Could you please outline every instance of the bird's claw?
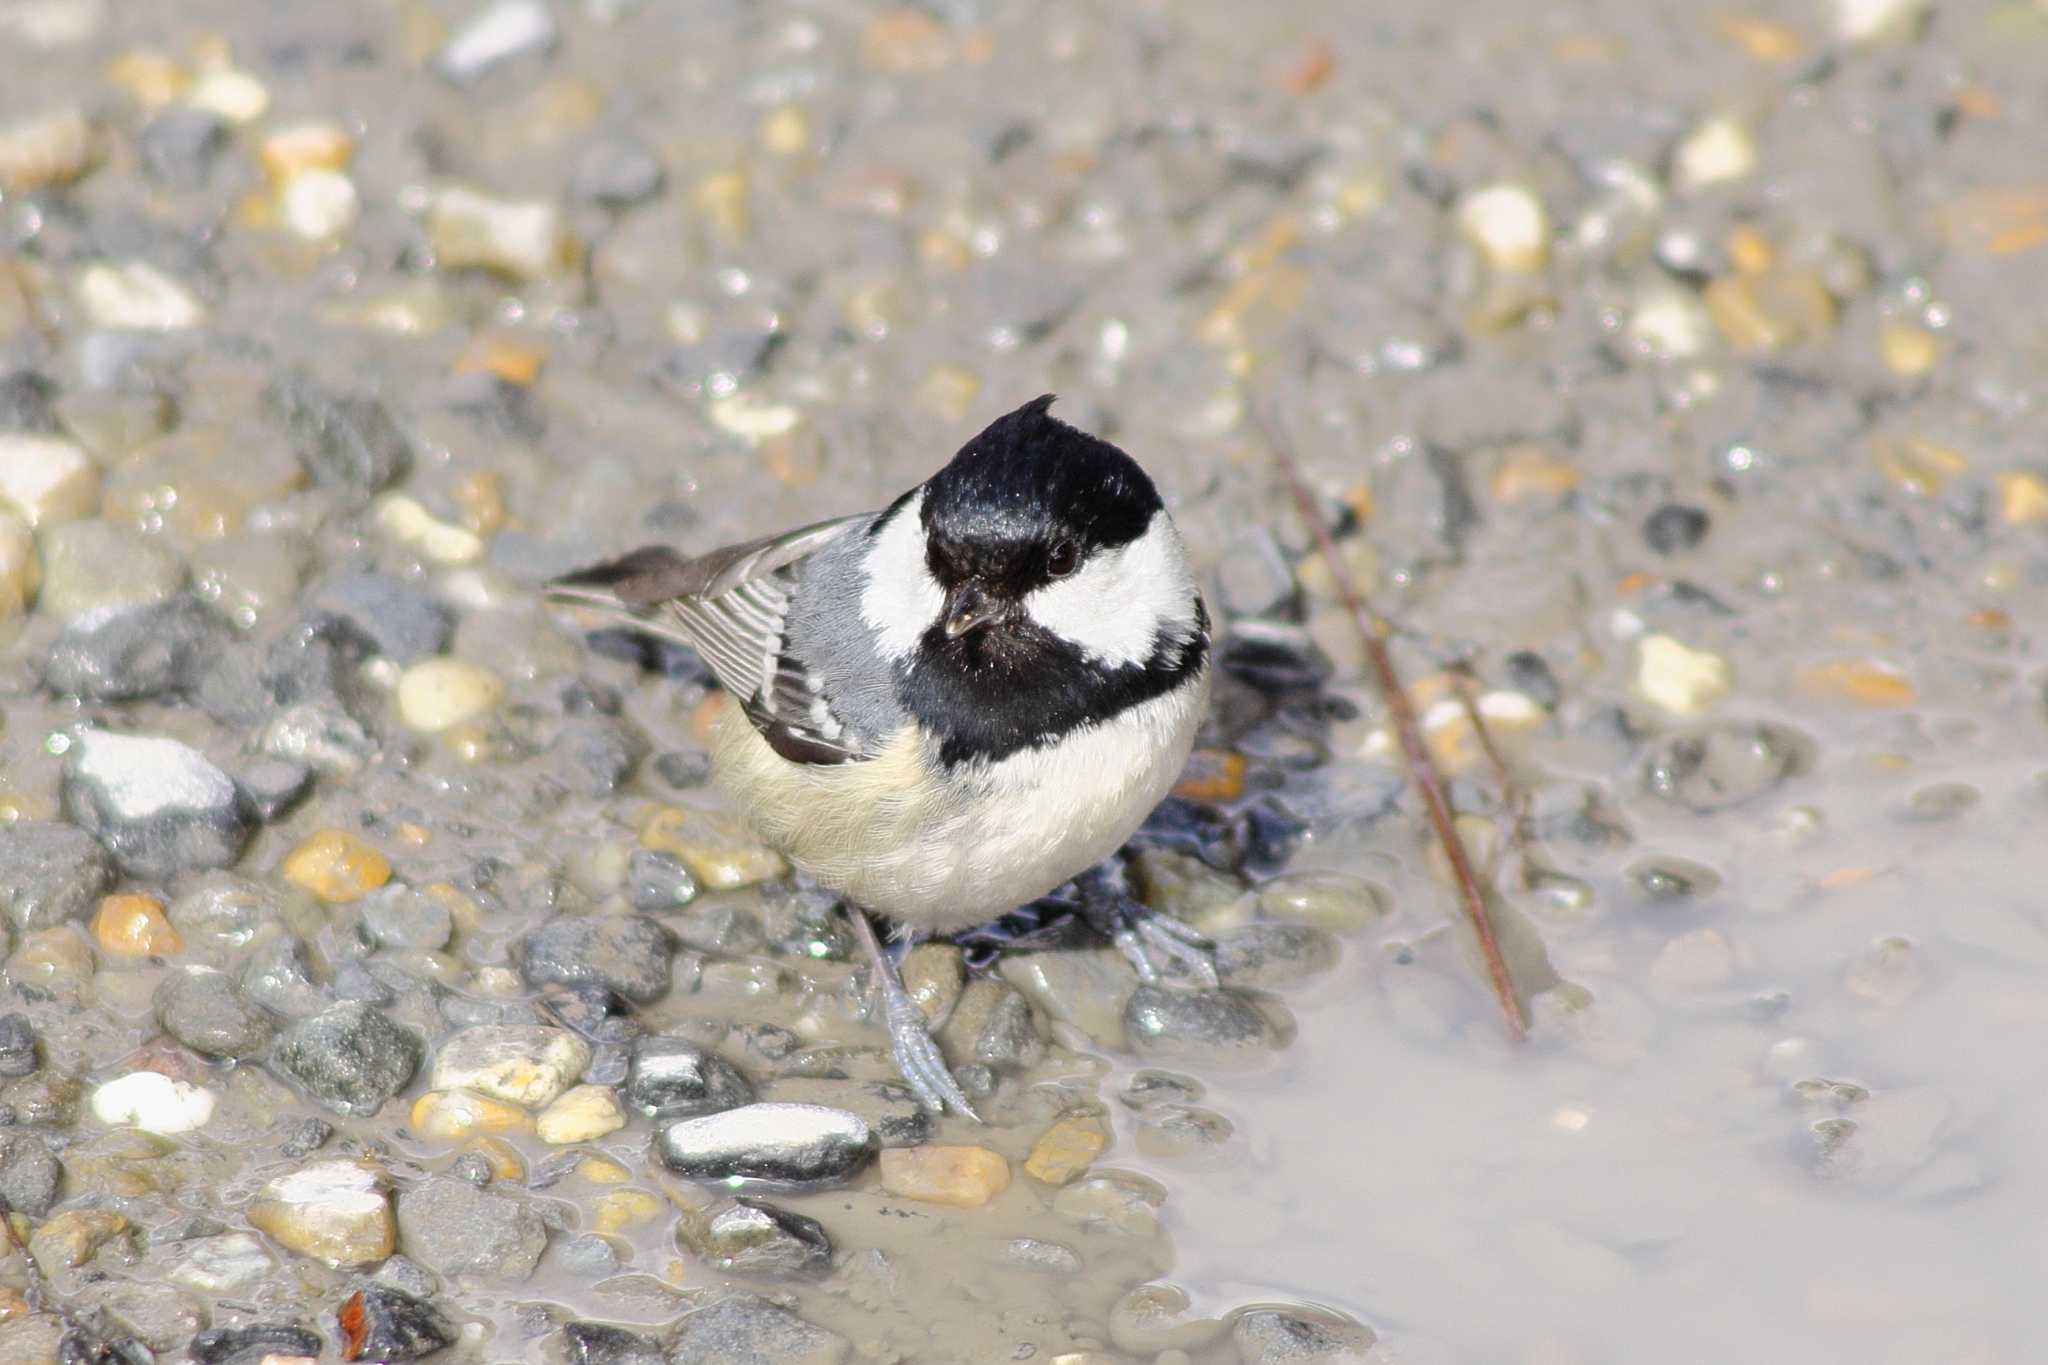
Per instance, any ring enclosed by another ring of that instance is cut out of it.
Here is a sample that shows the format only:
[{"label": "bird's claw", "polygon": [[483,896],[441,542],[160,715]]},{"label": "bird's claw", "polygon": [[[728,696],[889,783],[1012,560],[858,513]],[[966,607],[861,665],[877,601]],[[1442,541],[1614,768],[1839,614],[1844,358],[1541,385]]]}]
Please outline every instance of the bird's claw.
[{"label": "bird's claw", "polygon": [[1221,984],[1214,960],[1215,942],[1182,921],[1162,913],[1141,909],[1141,913],[1126,913],[1111,939],[1145,984],[1157,984],[1175,968],[1205,989],[1219,989]]},{"label": "bird's claw", "polygon": [[931,1037],[925,1016],[897,981],[885,974],[880,980],[884,1020],[896,1066],[923,1106],[936,1115],[942,1115],[948,1107],[976,1122],[981,1121],[946,1064],[936,1041]]}]

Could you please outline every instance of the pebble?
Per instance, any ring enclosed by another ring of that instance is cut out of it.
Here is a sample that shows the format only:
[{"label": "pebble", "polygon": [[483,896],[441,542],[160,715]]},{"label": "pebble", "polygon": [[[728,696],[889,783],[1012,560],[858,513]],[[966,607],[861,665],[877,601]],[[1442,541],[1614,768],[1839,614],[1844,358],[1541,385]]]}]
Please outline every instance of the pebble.
[{"label": "pebble", "polygon": [[1224,1116],[1206,1108],[1174,1103],[1148,1105],[1142,1112],[1135,1127],[1134,1144],[1146,1156],[1163,1159],[1182,1159],[1207,1153],[1227,1144],[1234,1132],[1234,1125]]},{"label": "pebble", "polygon": [[980,977],[968,983],[936,1037],[949,1060],[956,1066],[985,1066],[1006,1074],[1021,1072],[1043,1060],[1047,1049],[1029,1000],[1008,983]]},{"label": "pebble", "polygon": [[552,10],[543,0],[497,0],[461,26],[433,58],[434,70],[454,84],[468,84],[506,63],[530,56],[552,52],[559,36]]},{"label": "pebble", "polygon": [[1668,360],[1689,359],[1701,355],[1713,341],[1713,325],[1707,310],[1693,291],[1662,280],[1646,283],[1637,293],[1629,313],[1628,336],[1637,348],[1656,358]]},{"label": "pebble", "polygon": [[0,1198],[5,1198],[7,1208],[18,1214],[37,1219],[45,1217],[56,1201],[63,1172],[59,1161],[41,1137],[19,1128],[0,1128]]},{"label": "pebble", "polygon": [[537,1132],[542,1141],[554,1145],[565,1145],[592,1140],[623,1128],[628,1120],[611,1086],[585,1084],[571,1087],[537,1116]]},{"label": "pebble", "polygon": [[98,510],[102,483],[96,466],[83,448],[65,437],[27,432],[0,432],[0,502],[18,513],[32,528],[90,517]]},{"label": "pebble", "polygon": [[229,128],[219,116],[209,111],[185,107],[174,107],[160,112],[143,125],[136,142],[145,168],[156,180],[175,190],[190,191],[204,188],[230,139]]},{"label": "pebble", "polygon": [[[544,780],[572,794],[592,798],[607,796],[625,783],[647,751],[647,744],[636,729],[608,715],[573,717],[564,724],[539,760]],[[681,874],[681,880],[670,882],[674,898],[659,905],[635,903],[636,908],[653,909],[685,903],[697,890],[687,871],[673,860],[645,849],[636,851],[633,856],[660,859]],[[634,889],[653,890],[646,882]]]},{"label": "pebble", "polygon": [[674,1328],[667,1355],[668,1365],[839,1365],[849,1357],[850,1345],[844,1338],[808,1323],[787,1310],[750,1294],[735,1294],[686,1314]]},{"label": "pebble", "polygon": [[206,1321],[205,1309],[189,1295],[167,1284],[113,1280],[103,1280],[87,1286],[78,1296],[80,1311],[94,1315],[145,1349],[168,1353],[182,1347]]},{"label": "pebble", "polygon": [[486,714],[498,705],[505,693],[504,683],[488,669],[454,659],[427,659],[408,667],[401,676],[396,694],[400,715],[407,726],[420,733],[437,734]]},{"label": "pebble", "polygon": [[35,1230],[28,1239],[29,1252],[45,1275],[86,1265],[106,1244],[130,1234],[132,1226],[127,1218],[117,1213],[102,1210],[76,1209],[58,1213]]},{"label": "pebble", "polygon": [[164,1278],[170,1283],[201,1294],[237,1296],[259,1284],[273,1273],[276,1266],[260,1238],[250,1233],[232,1232],[213,1236],[192,1238],[175,1244],[165,1256]]},{"label": "pebble", "polygon": [[1673,715],[1691,717],[1701,715],[1728,694],[1732,687],[1732,673],[1726,660],[1717,654],[1691,648],[1667,634],[1646,635],[1638,645],[1637,688],[1647,699]]},{"label": "pebble", "polygon": [[434,1091],[422,1095],[411,1107],[409,1118],[412,1129],[422,1137],[444,1140],[462,1139],[479,1134],[523,1135],[534,1131],[534,1121],[524,1108],[464,1091]]},{"label": "pebble", "polygon": [[453,934],[453,916],[447,902],[400,883],[388,883],[363,897],[358,903],[359,925],[365,937],[374,944],[387,948],[437,950],[446,946]]},{"label": "pebble", "polygon": [[1266,882],[1258,891],[1260,913],[1273,918],[1296,921],[1339,935],[1355,932],[1380,920],[1388,912],[1383,894],[1369,882],[1350,874],[1330,870],[1282,874]]},{"label": "pebble", "polygon": [[415,460],[412,445],[381,402],[369,395],[328,389],[302,376],[286,376],[266,390],[269,403],[285,427],[293,452],[309,476],[320,485],[345,489],[365,499],[407,474]]},{"label": "pebble", "polygon": [[313,169],[298,173],[285,182],[278,193],[279,214],[286,227],[297,236],[308,241],[323,242],[342,236],[352,229],[359,219],[361,208],[359,192],[350,177],[341,171]]},{"label": "pebble", "polygon": [[156,603],[170,597],[184,584],[185,566],[171,550],[143,534],[98,520],[84,520],[48,527],[37,536],[42,579],[36,602],[39,612],[65,622],[93,613]]},{"label": "pebble", "polygon": [[191,107],[214,113],[231,124],[238,126],[254,123],[269,110],[271,99],[267,88],[251,73],[229,65],[215,65],[202,72],[184,96]]},{"label": "pebble", "polygon": [[314,619],[339,623],[369,643],[376,653],[406,665],[439,654],[450,643],[455,625],[453,613],[412,584],[382,573],[350,572],[327,576],[308,595]]},{"label": "pebble", "polygon": [[93,128],[77,107],[61,107],[14,121],[0,129],[0,189],[19,194],[70,183],[80,177],[92,164],[94,149]]},{"label": "pebble", "polygon": [[1774,726],[1735,722],[1692,734],[1670,737],[1651,754],[1644,771],[1644,787],[1651,795],[1702,815],[1728,809],[1758,798],[1779,786],[1796,768],[1801,744],[1791,733]]},{"label": "pebble", "polygon": [[721,1273],[771,1279],[815,1279],[830,1274],[834,1246],[822,1225],[815,1220],[755,1198],[732,1197],[683,1215],[678,1232],[684,1246]]},{"label": "pebble", "polygon": [[1068,1114],[1060,1117],[1035,1140],[1025,1163],[1026,1172],[1036,1180],[1049,1185],[1063,1186],[1080,1177],[1109,1146],[1109,1137],[1101,1118],[1088,1114]]},{"label": "pebble", "polygon": [[663,926],[643,915],[561,915],[554,917],[520,941],[517,955],[523,977],[530,986],[599,984],[634,1002],[645,1005],[661,998],[669,989],[674,942]]},{"label": "pebble", "polygon": [[694,1117],[729,1110],[754,1102],[754,1088],[738,1070],[722,1058],[686,1039],[649,1035],[634,1041],[624,1091],[625,1103],[647,1117],[661,1119]]},{"label": "pebble", "polygon": [[1674,187],[1682,193],[1690,193],[1751,175],[1757,166],[1758,152],[1748,129],[1737,119],[1724,115],[1709,118],[1692,131],[1674,150],[1672,157],[1672,178]]},{"label": "pebble", "polygon": [[33,1026],[26,1015],[19,1013],[0,1015],[0,1080],[9,1080],[30,1074],[40,1067],[39,1042]]},{"label": "pebble", "polygon": [[1231,1316],[1231,1338],[1243,1365],[1367,1365],[1375,1359],[1376,1336],[1370,1329],[1327,1312],[1303,1308],[1255,1306],[1239,1310]]},{"label": "pebble", "polygon": [[424,1047],[416,1034],[396,1024],[370,1005],[358,1002],[339,1003],[296,1023],[278,1040],[271,1063],[318,1102],[342,1114],[371,1114],[409,1083],[421,1063]]},{"label": "pebble", "polygon": [[729,890],[787,876],[788,866],[781,855],[759,843],[742,823],[724,815],[669,806],[653,806],[640,822],[639,835],[641,846],[679,858],[704,889]]},{"label": "pebble", "polygon": [[936,1126],[934,1118],[907,1086],[899,1082],[819,1077],[788,1076],[772,1082],[762,1096],[767,1100],[823,1106],[853,1113],[867,1124],[883,1148],[912,1146],[929,1140]]},{"label": "pebble", "polygon": [[25,519],[5,507],[0,507],[0,623],[25,611],[33,603],[40,585],[41,571],[33,531]]},{"label": "pebble", "polygon": [[378,850],[356,836],[343,830],[329,829],[312,834],[288,853],[278,868],[284,879],[330,904],[345,904],[360,900],[387,884],[391,875],[390,863]]},{"label": "pebble", "polygon": [[52,644],[41,671],[45,687],[55,693],[97,702],[140,700],[182,690],[197,680],[214,652],[223,645],[227,632],[220,618],[191,596],[182,593],[156,603],[93,613],[73,621]]},{"label": "pebble", "polygon": [[667,178],[661,162],[639,139],[623,134],[607,134],[594,139],[579,153],[568,187],[571,200],[617,211],[630,208],[660,196]]},{"label": "pebble", "polygon": [[27,820],[11,825],[0,825],[0,910],[14,930],[23,933],[55,926],[84,916],[114,879],[116,868],[104,848],[92,836],[74,826],[57,822]]},{"label": "pebble", "polygon": [[166,1135],[196,1131],[211,1120],[218,1097],[208,1089],[152,1071],[137,1071],[106,1082],[93,1089],[89,1104],[95,1117],[110,1126],[131,1125],[147,1133]]},{"label": "pebble", "polygon": [[1919,27],[1932,8],[1932,0],[1833,0],[1831,7],[1836,35],[1851,43],[1866,44],[1908,37]]},{"label": "pebble", "polygon": [[1109,1334],[1113,1343],[1123,1350],[1149,1355],[1176,1349],[1189,1350],[1202,1348],[1222,1335],[1225,1326],[1217,1320],[1197,1316],[1187,1292],[1167,1282],[1140,1285],[1123,1295],[1109,1311]]},{"label": "pebble", "polygon": [[980,1146],[926,1145],[917,1147],[884,1149],[879,1156],[880,1179],[883,1190],[900,1197],[961,1208],[980,1208],[1008,1187],[1012,1179],[1008,1163],[1000,1154]]},{"label": "pebble", "polygon": [[854,1114],[813,1105],[784,1103],[757,1103],[713,1114],[674,1122],[661,1129],[655,1146],[664,1165],[688,1178],[705,1181],[752,1182],[794,1188],[826,1187],[844,1183],[870,1163],[879,1147],[869,1125]]},{"label": "pebble", "polygon": [[274,1032],[266,1012],[244,999],[233,978],[213,967],[187,966],[168,973],[153,994],[152,1005],[159,1025],[172,1037],[203,1056],[240,1059],[258,1056],[268,1045]]},{"label": "pebble", "polygon": [[590,1045],[567,1030],[540,1026],[480,1025],[456,1032],[439,1046],[428,1082],[436,1089],[465,1089],[533,1110],[549,1105],[580,1077],[591,1058]]},{"label": "pebble", "polygon": [[316,120],[291,124],[265,134],[258,150],[265,173],[273,182],[281,185],[307,171],[341,171],[348,167],[356,151],[355,139],[340,124]]},{"label": "pebble", "polygon": [[954,945],[932,941],[916,945],[906,954],[899,968],[901,980],[907,993],[924,1014],[930,1026],[936,1028],[946,1023],[959,999],[965,983],[962,953]]},{"label": "pebble", "polygon": [[116,957],[133,959],[169,956],[182,952],[185,944],[164,916],[162,904],[152,897],[141,895],[115,895],[104,898],[89,925],[96,943],[102,951]]},{"label": "pebble", "polygon": [[604,1323],[590,1322],[571,1322],[562,1327],[568,1365],[664,1365],[665,1355],[660,1344],[648,1336]]},{"label": "pebble", "polygon": [[1533,273],[1541,271],[1547,263],[1551,232],[1550,220],[1539,197],[1525,186],[1512,182],[1498,182],[1470,192],[1460,202],[1455,212],[1459,229],[1478,249],[1495,270],[1508,273]]},{"label": "pebble", "polygon": [[417,500],[401,494],[387,493],[378,499],[373,512],[378,526],[401,543],[416,549],[425,560],[440,565],[472,564],[482,558],[486,548],[484,540],[473,530],[437,519]]},{"label": "pebble", "polygon": [[1053,1020],[1072,1025],[1099,1045],[1115,1050],[1125,1047],[1124,1007],[1137,983],[1136,974],[1115,949],[1003,955],[996,966],[1002,977]]},{"label": "pebble", "polygon": [[401,1192],[395,1201],[399,1240],[407,1255],[442,1275],[475,1274],[522,1281],[531,1275],[548,1243],[547,1227],[537,1212],[523,1199],[453,1179],[431,1179]]},{"label": "pebble", "polygon": [[574,257],[574,245],[558,205],[546,200],[500,198],[457,185],[443,190],[434,198],[427,227],[439,262],[445,269],[485,269],[520,281],[549,277],[568,265]]},{"label": "pebble", "polygon": [[78,275],[76,289],[79,300],[95,326],[116,331],[169,332],[194,328],[207,321],[207,309],[183,283],[143,261],[89,265]]},{"label": "pebble", "polygon": [[384,1362],[406,1362],[418,1360],[453,1345],[459,1337],[455,1329],[433,1305],[421,1298],[384,1285],[373,1284],[362,1287],[342,1304],[335,1317],[342,1335],[342,1359]]},{"label": "pebble", "polygon": [[323,1348],[321,1336],[307,1329],[286,1324],[257,1324],[230,1328],[215,1327],[199,1333],[192,1339],[189,1350],[198,1365],[302,1365],[306,1359],[317,1359]]},{"label": "pebble", "polygon": [[336,1267],[371,1265],[383,1260],[396,1249],[397,1226],[381,1173],[373,1166],[356,1160],[338,1159],[318,1161],[275,1177],[263,1186],[245,1213],[250,1224],[291,1251]]},{"label": "pebble", "polygon": [[1646,544],[1656,553],[1666,556],[1682,553],[1697,547],[1706,535],[1710,522],[1707,512],[1700,508],[1684,504],[1666,503],[1658,507],[1645,519],[1643,533]]},{"label": "pebble", "polygon": [[170,738],[89,730],[74,740],[62,776],[62,799],[66,815],[101,842],[128,876],[161,881],[191,871],[230,866],[237,861],[255,826],[254,810],[231,778],[194,749]]},{"label": "pebble", "polygon": [[1132,1049],[1147,1057],[1199,1059],[1210,1065],[1250,1065],[1267,1055],[1281,1043],[1273,1024],[1246,997],[1230,991],[1184,990],[1141,984],[1132,992],[1123,1014]]}]

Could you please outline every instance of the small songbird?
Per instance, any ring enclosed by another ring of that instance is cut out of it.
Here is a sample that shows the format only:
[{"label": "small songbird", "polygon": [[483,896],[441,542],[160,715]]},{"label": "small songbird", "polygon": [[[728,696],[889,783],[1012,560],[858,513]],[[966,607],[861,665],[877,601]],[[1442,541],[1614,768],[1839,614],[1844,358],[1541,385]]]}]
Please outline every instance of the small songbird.
[{"label": "small songbird", "polygon": [[[761,837],[817,883],[843,896],[867,953],[898,1068],[928,1108],[974,1114],[863,913],[869,910],[914,932],[949,933],[986,923],[1081,876],[1120,848],[1177,781],[1204,715],[1209,683],[1209,620],[1177,531],[1148,475],[1120,449],[1051,417],[1046,395],[994,421],[933,476],[886,507],[690,557],[655,546],[559,580],[550,595],[693,648],[732,699],[712,728],[713,779]],[[1200,965],[1202,939],[1118,893],[1103,927],[1149,979],[1153,951]]]}]

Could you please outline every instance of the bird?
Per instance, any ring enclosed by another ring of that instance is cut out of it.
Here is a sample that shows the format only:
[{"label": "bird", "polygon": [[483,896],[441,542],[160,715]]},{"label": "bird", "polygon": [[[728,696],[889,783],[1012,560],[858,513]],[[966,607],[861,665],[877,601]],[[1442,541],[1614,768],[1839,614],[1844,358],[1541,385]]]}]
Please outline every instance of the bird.
[{"label": "bird", "polygon": [[710,728],[711,780],[765,843],[846,904],[898,1070],[927,1109],[978,1118],[866,916],[872,912],[906,935],[956,933],[991,921],[1080,879],[1083,909],[1150,982],[1170,958],[1213,985],[1208,941],[1180,921],[1147,910],[1106,866],[1180,778],[1205,715],[1211,670],[1210,619],[1179,532],[1150,476],[1121,448],[1055,418],[1046,394],[994,420],[930,477],[886,506],[691,556],[655,544],[551,583],[549,598],[692,648],[726,695]]}]

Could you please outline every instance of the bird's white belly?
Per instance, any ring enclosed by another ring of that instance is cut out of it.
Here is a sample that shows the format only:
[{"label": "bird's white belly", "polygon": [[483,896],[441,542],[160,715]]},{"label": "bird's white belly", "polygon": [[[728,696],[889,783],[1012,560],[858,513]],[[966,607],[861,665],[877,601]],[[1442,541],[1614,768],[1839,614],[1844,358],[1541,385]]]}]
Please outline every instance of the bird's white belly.
[{"label": "bird's white belly", "polygon": [[1183,769],[1203,714],[1208,690],[1206,670],[1198,684],[1152,699],[1045,749],[1024,750],[993,764],[944,770],[927,742],[913,734],[866,762],[820,766],[793,765],[773,752],[734,706],[727,708],[714,737],[714,776],[761,836],[819,883],[878,913],[931,931],[947,932],[982,924],[1054,889],[1116,851],[1167,793]]}]

